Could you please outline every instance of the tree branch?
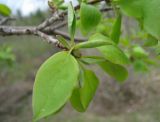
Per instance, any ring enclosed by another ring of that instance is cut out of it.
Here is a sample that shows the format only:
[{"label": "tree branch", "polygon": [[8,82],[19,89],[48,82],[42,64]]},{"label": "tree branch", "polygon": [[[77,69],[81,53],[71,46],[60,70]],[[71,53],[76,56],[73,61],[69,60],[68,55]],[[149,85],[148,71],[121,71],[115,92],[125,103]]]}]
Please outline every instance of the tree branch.
[{"label": "tree branch", "polygon": [[59,19],[63,16],[61,16],[56,12],[55,12],[52,17],[47,19],[36,28],[39,30],[41,30],[52,24],[57,20],[61,20]]},{"label": "tree branch", "polygon": [[[64,15],[67,15],[67,11],[64,11],[60,13],[56,12],[53,15],[53,16],[47,19],[42,23],[36,27],[22,26],[24,27],[7,26],[0,26],[0,35],[4,36],[19,35],[35,35],[40,37],[46,40],[47,42],[52,43],[58,45],[59,45],[59,43],[57,39],[55,39],[56,34],[57,35],[61,35],[67,39],[70,39],[70,36],[66,33],[56,29],[63,27],[67,24],[67,21],[64,22],[56,26],[50,27],[50,25],[51,25],[56,21],[64,19]],[[106,0],[93,0],[95,1],[91,1],[87,4],[93,4]],[[86,39],[78,37],[75,37],[75,41],[86,41]],[[112,9],[113,8],[107,8],[102,11],[108,11]],[[80,7],[80,5],[77,5],[75,8],[75,10],[79,9]],[[59,47],[64,49],[65,48],[61,46],[57,46]]]},{"label": "tree branch", "polygon": [[[64,11],[58,14],[57,10],[53,15],[53,16],[48,19],[47,19],[41,24],[40,24],[38,28],[41,29],[42,29],[49,25],[53,24],[54,21],[61,19],[63,19],[64,15],[67,15],[67,11]],[[94,0],[87,3],[90,4],[95,4],[106,0]],[[78,5],[73,8],[76,10],[80,9],[80,5]]]},{"label": "tree branch", "polygon": [[26,26],[23,27],[19,26],[21,27],[9,26],[0,26],[0,35],[4,36],[19,35],[29,35],[34,34],[35,30],[36,32],[36,27],[32,27]]},{"label": "tree branch", "polygon": [[[66,33],[59,30],[55,30],[52,32],[56,35],[62,35],[64,38],[69,39],[70,39],[70,36]],[[76,37],[73,39],[78,42],[82,42],[88,40],[86,38]]]},{"label": "tree branch", "polygon": [[50,43],[57,44],[58,42],[58,40],[54,38],[53,37],[46,34],[40,31],[36,31],[35,30],[34,35],[36,35],[46,40],[46,42],[47,40],[49,44]]},{"label": "tree branch", "polygon": [[[44,38],[44,36],[40,34],[40,32],[44,34],[45,34],[45,38],[47,34],[49,37],[44,39],[48,39],[49,39],[49,41],[48,40],[46,40],[46,41],[51,42],[56,43],[55,42],[56,38],[53,42],[53,40],[53,39],[50,39],[50,37],[55,38],[53,37],[56,35],[61,35],[67,39],[70,39],[70,36],[66,33],[62,31],[54,29],[55,30],[39,30],[39,29],[35,27],[23,26],[19,27],[11,26],[0,26],[0,35],[5,36],[20,35],[34,35],[38,36],[37,35]],[[78,37],[75,37],[75,41],[79,41],[78,42],[82,41],[86,41],[86,39]],[[49,35],[54,35],[52,36]],[[52,40],[52,41],[51,41],[50,40]]]}]

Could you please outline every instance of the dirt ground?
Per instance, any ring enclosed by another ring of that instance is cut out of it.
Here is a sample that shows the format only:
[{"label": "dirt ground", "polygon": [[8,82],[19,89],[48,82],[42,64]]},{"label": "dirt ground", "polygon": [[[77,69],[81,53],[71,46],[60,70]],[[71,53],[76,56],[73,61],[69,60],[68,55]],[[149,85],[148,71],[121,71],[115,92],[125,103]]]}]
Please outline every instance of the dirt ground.
[{"label": "dirt ground", "polygon": [[[155,71],[146,76],[139,76],[141,75],[130,76],[127,82],[123,85],[119,85],[113,80],[108,77],[101,77],[101,84],[96,95],[87,112],[83,113],[79,113],[72,109],[72,107],[68,103],[63,110],[53,117],[49,117],[41,122],[63,122],[64,120],[68,122],[78,122],[76,121],[83,122],[91,121],[100,122],[104,122],[113,117],[123,118],[123,115],[133,114],[145,111],[146,113],[148,110],[148,115],[153,108],[153,112],[155,108],[157,112],[156,114],[159,118],[160,112],[160,88],[159,90],[160,84],[160,79],[159,72]],[[32,91],[33,81],[23,81],[21,82],[17,82],[12,84],[8,84],[0,87],[0,122],[32,122],[32,109],[31,105]],[[103,72],[98,72],[98,74],[103,75]],[[107,79],[111,82],[106,82]],[[137,122],[143,122],[139,120],[138,120]],[[152,122],[147,120],[146,122]],[[142,114],[138,114],[139,116]],[[152,119],[152,113],[151,116]],[[153,122],[156,120],[152,121]],[[123,121],[126,122],[128,121]]]}]

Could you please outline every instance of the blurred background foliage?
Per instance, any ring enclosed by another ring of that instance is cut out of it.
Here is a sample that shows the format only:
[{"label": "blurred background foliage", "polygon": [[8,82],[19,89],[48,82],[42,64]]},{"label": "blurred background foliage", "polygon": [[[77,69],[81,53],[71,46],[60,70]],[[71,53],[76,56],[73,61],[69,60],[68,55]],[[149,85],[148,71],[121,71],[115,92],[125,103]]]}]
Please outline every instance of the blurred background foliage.
[{"label": "blurred background foliage", "polygon": [[[41,122],[64,122],[64,120],[67,122],[132,122],[160,122],[160,76],[159,64],[160,44],[155,47],[150,46],[149,49],[145,42],[151,38],[147,35],[138,28],[138,24],[130,18],[124,16],[123,21],[123,28],[120,45],[122,49],[132,61],[132,65],[129,67],[127,67],[129,71],[129,77],[127,81],[123,84],[119,84],[113,79],[105,74],[105,73],[95,66],[91,66],[98,75],[101,80],[101,84],[95,97],[95,98],[90,106],[88,111],[82,114],[74,111],[69,104],[67,105],[64,110],[53,117],[49,117]],[[12,36],[8,37],[0,37],[0,106],[0,122],[30,122],[32,119],[31,99],[32,87],[34,79],[35,74],[39,67],[48,57],[52,55],[59,50],[55,47],[46,43],[41,39],[37,37],[31,36]],[[20,10],[17,13],[17,20],[7,24],[18,25],[37,25],[46,19],[50,14],[48,11],[43,12],[37,9],[37,12],[26,17],[23,17]],[[95,31],[103,33],[104,35],[108,35],[111,33],[111,29],[115,20],[112,12],[109,12],[103,16],[108,18],[102,21],[97,27]],[[88,54],[90,53],[87,49],[84,53]],[[66,27],[61,30],[66,31]],[[92,50],[92,54],[96,51]],[[77,33],[79,36],[79,31]],[[135,73],[138,71],[140,73]]]}]

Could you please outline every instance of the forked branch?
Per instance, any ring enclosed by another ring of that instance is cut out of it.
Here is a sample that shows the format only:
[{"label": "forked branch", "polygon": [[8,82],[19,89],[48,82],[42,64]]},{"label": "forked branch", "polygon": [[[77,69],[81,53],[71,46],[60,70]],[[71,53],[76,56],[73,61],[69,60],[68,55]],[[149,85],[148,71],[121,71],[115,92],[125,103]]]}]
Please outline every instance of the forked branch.
[{"label": "forked branch", "polygon": [[[63,21],[63,22],[57,25],[53,26],[50,26],[56,22],[56,21],[63,20],[64,20],[65,17],[63,16],[67,15],[67,11],[60,12],[56,11],[52,16],[44,21],[44,22],[37,26],[17,26],[19,27],[13,26],[0,26],[0,35],[3,36],[21,35],[35,35],[40,37],[46,40],[47,42],[52,43],[57,45],[58,44],[58,40],[54,37],[56,37],[56,35],[60,35],[66,38],[66,39],[70,39],[70,36],[66,33],[62,31],[58,30],[59,28],[64,27],[67,23],[67,21]],[[90,1],[89,4],[94,4],[105,0],[93,0],[95,1]],[[85,41],[86,39],[78,37],[75,37],[75,41]],[[113,9],[111,8],[107,8],[100,11],[109,11]],[[80,7],[80,5],[76,5],[78,6],[75,6],[75,10],[79,9]],[[9,20],[5,19],[4,20],[0,22],[0,24],[5,22]]]}]

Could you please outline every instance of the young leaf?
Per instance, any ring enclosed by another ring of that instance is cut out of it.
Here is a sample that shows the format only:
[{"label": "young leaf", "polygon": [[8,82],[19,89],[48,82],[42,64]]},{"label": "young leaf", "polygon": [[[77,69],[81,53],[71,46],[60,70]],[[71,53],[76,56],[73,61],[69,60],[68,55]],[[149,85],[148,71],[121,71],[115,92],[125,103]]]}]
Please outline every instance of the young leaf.
[{"label": "young leaf", "polygon": [[64,0],[48,0],[48,5],[49,5],[51,9],[56,9],[61,7],[61,6],[64,2]]},{"label": "young leaf", "polygon": [[158,45],[158,40],[154,37],[150,35],[148,35],[148,37],[145,43],[144,42],[144,46],[148,46],[149,47]]},{"label": "young leaf", "polygon": [[132,55],[137,58],[145,58],[149,55],[148,54],[141,46],[135,46],[132,51]]},{"label": "young leaf", "polygon": [[125,80],[126,80],[126,79],[128,76],[128,70],[127,72],[126,68],[123,67],[123,66],[109,62],[110,61],[104,61],[106,62],[102,62],[98,63],[101,68],[107,73],[111,76],[115,78],[117,81],[121,82]]},{"label": "young leaf", "polygon": [[104,42],[109,45],[115,45],[115,41],[114,43],[109,37],[102,35],[104,34],[97,33],[93,35],[89,38],[89,41],[96,42],[101,41],[99,42]]},{"label": "young leaf", "polygon": [[106,61],[103,57],[95,56],[82,56],[80,59],[80,61],[86,64],[97,64],[97,63]]},{"label": "young leaf", "polygon": [[80,43],[76,45],[75,45],[74,49],[85,48],[93,48],[102,46],[107,45],[111,45],[114,43],[112,41],[108,40],[97,40],[93,41],[89,41]]},{"label": "young leaf", "polygon": [[93,48],[102,46],[107,45],[115,45],[115,43],[109,38],[99,33],[97,33],[93,35],[89,40],[90,41],[80,43],[75,46],[75,49],[84,48]]},{"label": "young leaf", "polygon": [[111,45],[106,45],[108,46],[98,47],[98,49],[102,54],[106,60],[108,60],[113,63],[122,65],[126,64],[130,64],[128,63],[130,62],[128,58],[123,51],[119,48],[115,46]]},{"label": "young leaf", "polygon": [[36,121],[42,118],[50,115],[53,114],[59,110],[66,102],[69,99],[74,88],[77,83],[78,76],[79,72],[79,67],[77,62],[74,57],[67,52],[65,52],[64,51],[56,54],[49,58],[40,68],[36,76],[33,92],[33,109],[34,117],[35,121]]},{"label": "young leaf", "polygon": [[81,26],[84,31],[85,29],[85,32],[88,32],[95,28],[99,23],[101,19],[101,14],[99,10],[95,7],[91,5],[88,5],[84,3],[81,4],[80,12],[80,16]]},{"label": "young leaf", "polygon": [[[111,61],[112,63],[119,64],[124,65],[122,64],[127,64],[129,63],[129,59],[127,57],[123,52],[122,50],[121,52],[121,49],[114,45],[104,45],[106,46],[97,47],[97,48],[103,55],[105,59]],[[89,40],[89,41],[93,41],[94,43],[94,41],[103,40],[110,41],[110,39],[105,36],[104,36],[101,34],[96,34],[92,36],[91,37]]]},{"label": "young leaf", "polygon": [[59,42],[65,47],[69,49],[70,49],[70,46],[68,42],[66,42],[68,41],[64,39],[61,35],[58,35],[56,36]]},{"label": "young leaf", "polygon": [[76,17],[74,9],[72,4],[71,1],[68,7],[68,27],[71,38],[71,39],[73,42],[74,38],[76,27]]},{"label": "young leaf", "polygon": [[111,38],[117,45],[119,42],[119,40],[121,32],[121,20],[122,18],[121,14],[119,14],[114,24],[113,30],[112,30],[111,34]]},{"label": "young leaf", "polygon": [[83,80],[84,86],[83,84],[82,88],[78,88],[75,90],[74,91],[70,100],[71,100],[71,103],[72,105],[77,111],[82,112],[86,111],[87,107],[88,109],[89,104],[93,98],[97,89],[99,83],[98,79],[94,73],[92,71],[88,70],[84,70],[84,76]]},{"label": "young leaf", "polygon": [[147,72],[149,70],[147,64],[142,60],[137,60],[133,63],[134,69],[136,72]]},{"label": "young leaf", "polygon": [[11,13],[11,9],[7,6],[3,4],[0,4],[0,14],[4,16],[9,16]]}]

